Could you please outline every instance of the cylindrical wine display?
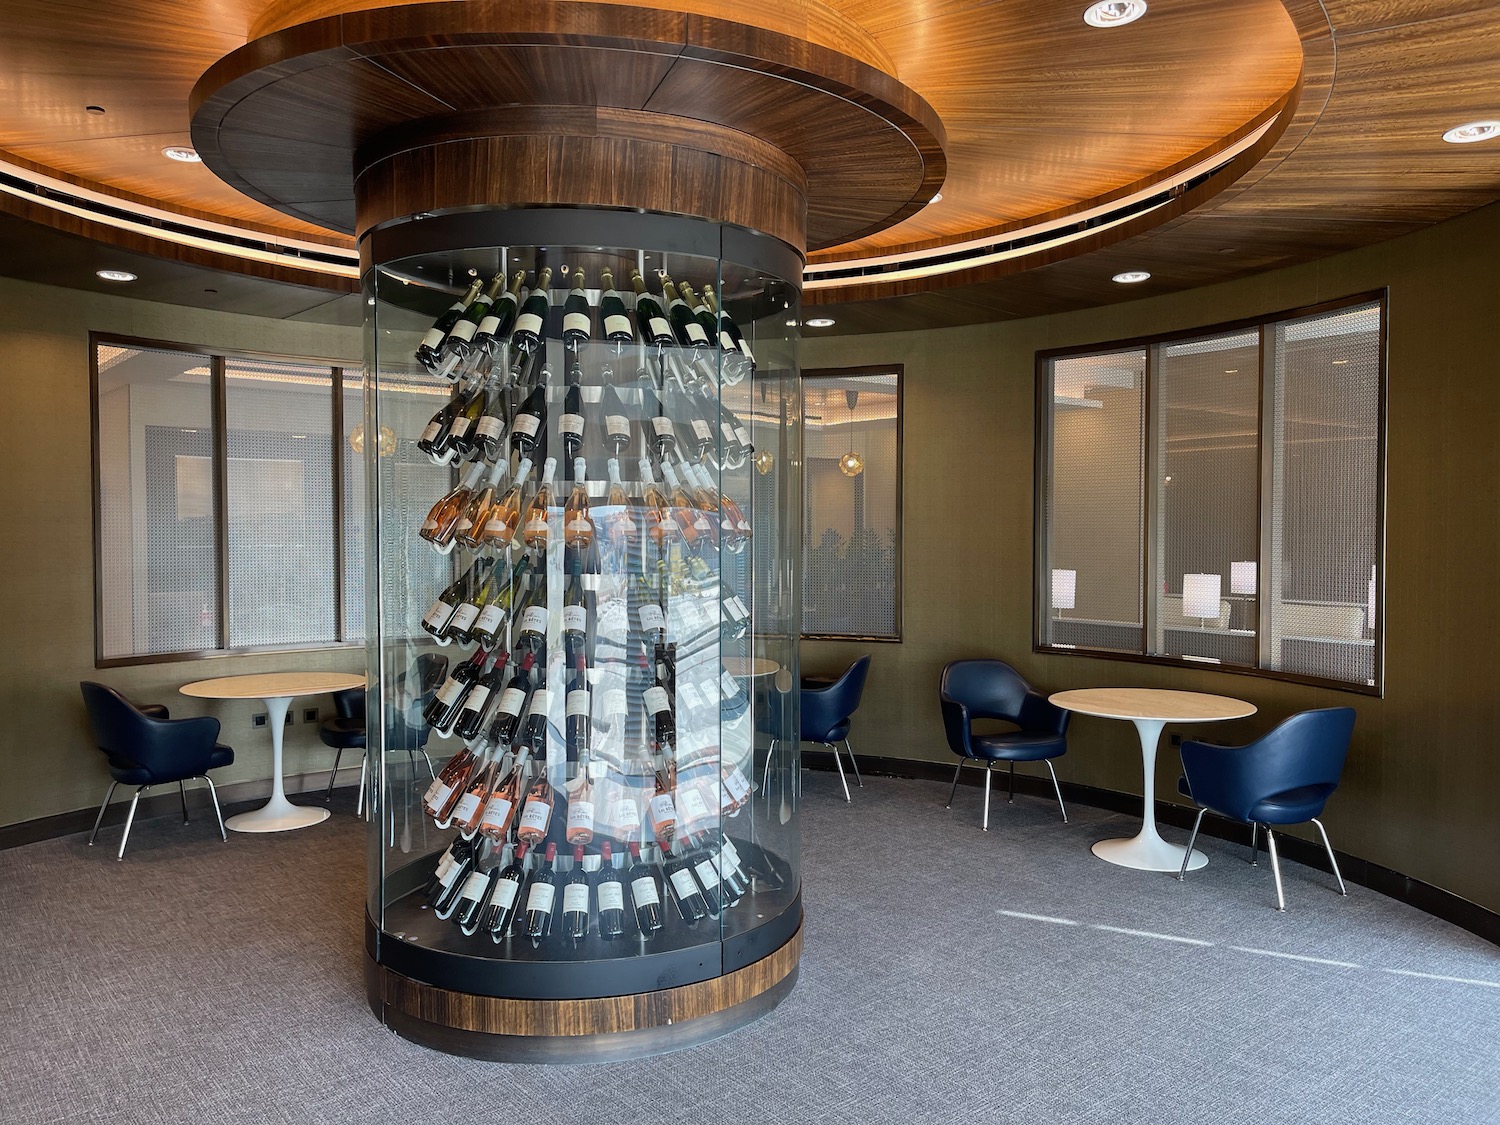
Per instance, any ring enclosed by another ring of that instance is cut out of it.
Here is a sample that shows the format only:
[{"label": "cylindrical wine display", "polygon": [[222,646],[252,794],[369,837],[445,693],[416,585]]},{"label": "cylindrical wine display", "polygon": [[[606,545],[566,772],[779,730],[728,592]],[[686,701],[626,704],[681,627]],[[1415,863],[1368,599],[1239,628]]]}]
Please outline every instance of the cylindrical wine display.
[{"label": "cylindrical wine display", "polygon": [[[370,613],[371,917],[393,968],[416,981],[484,996],[558,1000],[624,995],[710,980],[748,966],[791,941],[799,929],[797,650],[800,628],[801,393],[795,358],[798,257],[776,240],[693,220],[677,220],[670,252],[608,237],[609,227],[650,232],[656,216],[577,212],[588,229],[567,240],[567,212],[548,216],[565,237],[530,246],[503,239],[387,259],[366,272],[370,353],[363,424],[396,432],[395,455],[367,454],[368,550],[379,573]],[[502,235],[528,231],[524,214],[486,219]]]}]

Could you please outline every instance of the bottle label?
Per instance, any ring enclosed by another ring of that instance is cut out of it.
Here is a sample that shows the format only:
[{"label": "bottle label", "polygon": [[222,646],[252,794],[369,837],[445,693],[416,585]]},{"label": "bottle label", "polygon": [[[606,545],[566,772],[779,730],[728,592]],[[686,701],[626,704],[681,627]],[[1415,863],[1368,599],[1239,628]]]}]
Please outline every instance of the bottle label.
[{"label": "bottle label", "polygon": [[590,695],[587,689],[580,689],[569,690],[566,697],[566,714],[568,718],[579,717],[588,718],[590,714]]},{"label": "bottle label", "polygon": [[582,633],[586,631],[587,623],[587,607],[583,605],[564,605],[562,615],[562,628],[564,632],[571,632]]},{"label": "bottle label", "polygon": [[624,714],[626,710],[626,691],[616,688],[607,690],[603,693],[602,700],[601,713],[612,722]]},{"label": "bottle label", "polygon": [[632,336],[631,324],[628,316],[620,314],[605,315],[604,322],[604,332],[607,337],[623,337],[628,338]]},{"label": "bottle label", "polygon": [[544,688],[537,688],[532,694],[529,712],[530,716],[546,716],[550,708],[550,689]]},{"label": "bottle label", "polygon": [[593,802],[584,800],[575,799],[569,805],[565,832],[570,839],[577,832],[591,833],[594,827],[595,819],[595,808]]},{"label": "bottle label", "polygon": [[713,433],[711,428],[707,422],[701,419],[693,419],[691,424],[695,435],[699,442],[706,443],[712,440]]},{"label": "bottle label", "polygon": [[585,883],[578,883],[570,882],[564,887],[563,908],[564,913],[587,913],[589,901],[589,885]]},{"label": "bottle label", "polygon": [[436,419],[429,422],[420,435],[419,441],[423,443],[431,443],[438,435],[442,429],[442,423]]},{"label": "bottle label", "polygon": [[423,521],[421,532],[428,532],[436,530],[438,522],[435,518],[430,517]]},{"label": "bottle label", "polygon": [[526,521],[524,526],[523,535],[528,536],[539,536],[545,538],[550,532],[550,524],[545,509],[533,513]]},{"label": "bottle label", "polygon": [[456,805],[452,813],[452,818],[454,822],[466,824],[473,816],[478,809],[481,798],[475,793],[466,793]]},{"label": "bottle label", "polygon": [[503,828],[509,820],[512,804],[509,800],[498,795],[492,795],[486,805],[480,821],[480,827],[495,830]]},{"label": "bottle label", "polygon": [[459,874],[465,869],[465,864],[461,863],[455,863],[444,875],[441,880],[441,885],[444,891],[449,890],[457,881]]},{"label": "bottle label", "polygon": [[748,797],[750,793],[750,786],[741,769],[737,765],[723,776],[724,796],[735,804],[743,803]]},{"label": "bottle label", "polygon": [[720,681],[720,688],[723,698],[728,699],[736,697],[739,692],[739,683],[726,671],[721,674]]},{"label": "bottle label", "polygon": [[751,616],[749,608],[738,595],[732,595],[731,601],[739,619],[748,620]]},{"label": "bottle label", "polygon": [[650,876],[643,876],[633,880],[631,884],[632,897],[637,907],[660,904],[660,898],[654,878]]},{"label": "bottle label", "polygon": [[482,713],[491,693],[492,689],[486,686],[477,686],[471,692],[464,702],[463,710],[467,712]]},{"label": "bottle label", "polygon": [[583,536],[591,533],[593,529],[592,521],[587,518],[576,518],[571,520],[567,520],[564,525],[564,533],[568,536]]},{"label": "bottle label", "polygon": [[514,716],[518,716],[525,699],[526,693],[523,687],[507,687],[502,693],[498,707],[498,712]]},{"label": "bottle label", "polygon": [[669,324],[664,318],[654,316],[649,318],[648,323],[650,333],[653,340],[664,338],[670,339],[674,338]]},{"label": "bottle label", "polygon": [[460,899],[481,900],[488,885],[489,877],[488,872],[481,872],[476,870],[467,877],[459,893]]},{"label": "bottle label", "polygon": [[558,429],[560,434],[582,435],[584,428],[584,420],[582,415],[569,413],[565,413],[559,416]]},{"label": "bottle label", "polygon": [[675,826],[676,820],[676,812],[671,795],[666,793],[654,795],[649,804],[649,812],[654,830],[665,827]]},{"label": "bottle label", "polygon": [[658,685],[646,689],[643,695],[643,700],[649,714],[653,716],[669,710],[670,702],[666,689]]},{"label": "bottle label", "polygon": [[708,700],[693,683],[683,680],[677,684],[678,702],[686,704],[689,708],[707,706]]},{"label": "bottle label", "polygon": [[564,314],[563,323],[563,330],[565,334],[581,333],[585,336],[589,336],[591,329],[591,319],[588,313],[573,312]]},{"label": "bottle label", "polygon": [[607,433],[612,437],[622,438],[628,440],[630,435],[630,427],[628,418],[620,415],[607,415],[605,421]]},{"label": "bottle label", "polygon": [[543,324],[542,317],[534,313],[523,313],[517,318],[514,329],[514,334],[521,335],[540,336]]},{"label": "bottle label", "polygon": [[527,911],[535,911],[547,914],[552,912],[555,899],[555,885],[548,883],[535,882],[532,886],[528,896],[526,907]]},{"label": "bottle label", "polygon": [[708,818],[710,814],[707,805],[698,789],[693,787],[678,790],[677,803],[685,822],[692,823]]},{"label": "bottle label", "polygon": [[675,437],[675,432],[673,424],[670,419],[660,415],[656,415],[652,420],[653,429],[658,438]]},{"label": "bottle label", "polygon": [[487,414],[480,419],[475,428],[476,437],[489,439],[498,437],[503,431],[504,427],[503,418]]},{"label": "bottle label", "polygon": [[538,835],[544,835],[550,819],[551,807],[543,800],[531,799],[525,804],[519,824],[520,830],[534,832]]},{"label": "bottle label", "polygon": [[454,419],[450,428],[450,434],[452,439],[460,439],[466,435],[470,425],[470,419],[465,415],[459,415]]},{"label": "bottle label", "polygon": [[709,341],[705,330],[702,325],[692,321],[686,321],[685,328],[689,340],[696,344],[701,344],[706,345]]},{"label": "bottle label", "polygon": [[675,871],[669,876],[674,890],[680,899],[688,898],[698,893],[698,887],[690,869],[684,867]]},{"label": "bottle label", "polygon": [[521,615],[520,626],[522,632],[546,633],[548,612],[545,606],[534,605],[526,608]]},{"label": "bottle label", "polygon": [[[441,775],[433,780],[423,796],[423,802],[434,807],[440,807],[442,803],[452,791],[452,787],[446,784]],[[449,862],[453,862],[449,856]]]},{"label": "bottle label", "polygon": [[452,868],[456,862],[453,857],[451,848],[444,852],[434,870],[434,876],[440,881]]},{"label": "bottle label", "polygon": [[736,345],[732,337],[727,331],[721,330],[719,334],[720,347],[723,352],[734,352],[738,350]]},{"label": "bottle label", "polygon": [[706,889],[711,889],[721,883],[720,874],[710,859],[706,858],[697,863],[694,869],[698,876],[699,880]]},{"label": "bottle label", "polygon": [[750,433],[741,426],[736,426],[734,431],[737,441],[746,448],[751,448],[753,444]]},{"label": "bottle label", "polygon": [[431,631],[436,631],[442,628],[454,612],[454,608],[441,598],[436,601],[423,619],[423,623]]},{"label": "bottle label", "polygon": [[477,330],[477,334],[484,337],[494,336],[499,326],[501,318],[498,314],[486,314],[478,323]]},{"label": "bottle label", "polygon": [[496,885],[491,901],[491,906],[499,908],[502,912],[508,909],[515,901],[520,885],[519,881],[502,877]]},{"label": "bottle label", "polygon": [[526,436],[534,437],[539,430],[540,418],[536,415],[528,413],[521,413],[516,415],[512,422],[512,434],[519,433]]},{"label": "bottle label", "polygon": [[596,890],[599,912],[623,910],[624,906],[622,884],[614,879],[599,884]]},{"label": "bottle label", "polygon": [[640,606],[638,613],[641,625],[642,631],[648,633],[666,631],[665,617],[660,605],[653,603],[645,603]]},{"label": "bottle label", "polygon": [[734,428],[726,421],[721,422],[721,431],[727,443],[732,446],[738,443]]},{"label": "bottle label", "polygon": [[450,677],[436,695],[436,701],[445,707],[450,706],[462,691],[465,685],[462,681]]},{"label": "bottle label", "polygon": [[472,603],[464,603],[454,614],[449,624],[449,630],[453,632],[466,632],[479,616],[479,609]]}]

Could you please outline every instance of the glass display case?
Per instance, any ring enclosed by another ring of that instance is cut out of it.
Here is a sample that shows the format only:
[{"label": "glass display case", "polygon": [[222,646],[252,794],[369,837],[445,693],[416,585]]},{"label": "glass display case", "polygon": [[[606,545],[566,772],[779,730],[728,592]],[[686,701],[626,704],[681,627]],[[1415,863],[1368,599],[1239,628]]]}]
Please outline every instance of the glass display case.
[{"label": "glass display case", "polygon": [[[368,238],[365,433],[369,574],[369,950],[373,963],[402,983],[451,995],[554,1003],[681,990],[744,972],[799,940],[797,647],[800,630],[800,397],[795,350],[800,259],[781,242],[715,223],[639,213],[560,209],[481,212],[411,220]],[[642,1036],[638,1050],[657,1050],[719,1032],[774,1005],[795,980],[795,958],[752,1004],[712,1000],[661,1027],[580,1026],[573,1037],[600,1044],[621,1033]],[[402,1035],[437,1042],[432,1024],[381,1000],[372,982],[371,1005]],[[481,1055],[524,1028],[508,1027],[487,1046],[439,1044]]]}]

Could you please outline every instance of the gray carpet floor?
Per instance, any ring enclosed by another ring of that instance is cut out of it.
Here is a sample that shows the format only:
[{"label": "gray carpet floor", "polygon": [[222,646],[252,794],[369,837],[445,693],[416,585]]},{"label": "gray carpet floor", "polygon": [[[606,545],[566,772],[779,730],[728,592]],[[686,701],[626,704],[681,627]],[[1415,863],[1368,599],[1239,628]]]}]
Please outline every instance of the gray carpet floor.
[{"label": "gray carpet floor", "polygon": [[1187,881],[1113,867],[1089,855],[1091,841],[1136,830],[1132,819],[1078,807],[1064,826],[1051,803],[1028,797],[997,805],[988,834],[979,832],[979,792],[967,788],[947,813],[944,785],[871,778],[846,806],[834,775],[807,774],[804,796],[806,944],[798,985],[781,1007],[753,1026],[698,1048],[639,1062],[572,1066],[507,1065],[459,1059],[409,1044],[379,1027],[366,1006],[361,975],[365,834],[346,803],[321,827],[219,842],[210,813],[138,824],[124,863],[114,861],[119,820],[91,850],[82,835],[0,852],[0,894],[7,909],[0,966],[0,1122],[93,1123],[554,1122],[710,1125],[735,1122],[923,1123],[1056,1122],[1500,1122],[1500,949],[1359,886],[1340,899],[1327,872],[1287,864],[1288,914],[1274,912],[1269,867],[1249,868],[1244,848],[1209,839],[1210,865]]}]

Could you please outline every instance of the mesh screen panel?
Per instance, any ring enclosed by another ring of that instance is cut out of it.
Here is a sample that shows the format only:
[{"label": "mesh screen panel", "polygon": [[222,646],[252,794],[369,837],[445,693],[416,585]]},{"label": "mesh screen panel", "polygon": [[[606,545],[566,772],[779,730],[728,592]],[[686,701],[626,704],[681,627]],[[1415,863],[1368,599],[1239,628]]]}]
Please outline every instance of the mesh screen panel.
[{"label": "mesh screen panel", "polygon": [[365,524],[366,469],[362,453],[353,448],[350,437],[358,426],[359,445],[363,446],[364,430],[363,388],[359,369],[347,368],[343,370],[343,430],[341,452],[343,459],[342,498],[344,558],[343,591],[344,641],[361,642],[365,640],[366,599],[365,578],[366,533]]},{"label": "mesh screen panel", "polygon": [[899,377],[893,373],[806,376],[804,383],[804,521],[803,634],[890,637],[898,636],[899,490]]},{"label": "mesh screen panel", "polygon": [[1157,428],[1153,481],[1157,494],[1153,595],[1157,600],[1154,632],[1148,652],[1251,666],[1255,663],[1253,575],[1258,552],[1259,414],[1259,331],[1158,345],[1153,361]]},{"label": "mesh screen panel", "polygon": [[213,431],[209,360],[199,354],[99,344],[97,351],[98,383],[100,570],[100,655],[106,659],[214,649],[219,644],[214,492],[212,472]]},{"label": "mesh screen panel", "polygon": [[226,361],[228,508],[229,644],[233,647],[336,642],[332,465],[332,370],[286,361],[231,358]]},{"label": "mesh screen panel", "polygon": [[1268,549],[1274,573],[1268,578],[1269,634],[1262,653],[1265,666],[1290,672],[1374,685],[1374,643],[1370,619],[1379,553],[1380,306],[1373,303],[1272,326],[1267,340],[1275,382],[1268,408],[1266,440],[1271,444]]},{"label": "mesh screen panel", "polygon": [[1140,611],[1142,572],[1144,404],[1145,349],[1057,359],[1050,362],[1049,458],[1045,470],[1041,641],[1045,644],[1139,653],[1143,641]]}]

